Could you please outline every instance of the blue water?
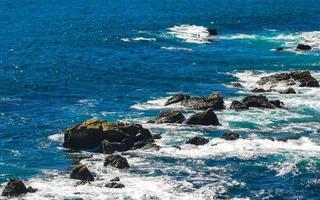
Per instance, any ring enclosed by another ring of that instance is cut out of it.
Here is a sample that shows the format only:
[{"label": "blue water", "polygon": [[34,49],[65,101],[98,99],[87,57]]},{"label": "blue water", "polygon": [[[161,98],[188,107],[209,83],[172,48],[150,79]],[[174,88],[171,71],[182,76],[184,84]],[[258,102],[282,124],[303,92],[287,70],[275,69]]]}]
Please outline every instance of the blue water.
[{"label": "blue water", "polygon": [[[1,0],[0,5],[0,169],[0,184],[14,177],[31,179],[42,175],[44,170],[68,171],[74,164],[74,158],[68,150],[61,148],[61,141],[50,140],[50,136],[59,133],[69,126],[93,117],[110,120],[141,121],[156,115],[161,109],[138,109],[133,105],[143,105],[150,100],[166,97],[175,92],[187,92],[193,95],[207,95],[215,91],[230,99],[244,96],[238,89],[228,86],[233,81],[238,81],[234,73],[249,70],[259,70],[265,73],[294,70],[310,70],[315,73],[319,73],[319,50],[301,54],[290,51],[277,52],[271,50],[280,46],[291,47],[288,39],[269,39],[281,35],[293,35],[297,37],[304,32],[311,33],[320,30],[320,2],[315,0],[276,0],[265,1],[257,0],[237,0],[159,1],[119,0],[69,1]],[[149,156],[147,161],[169,169],[177,164],[188,168],[214,180],[217,174],[239,182],[244,184],[230,186],[224,185],[227,189],[216,198],[247,197],[253,199],[319,199],[320,184],[319,152],[314,149],[302,153],[296,158],[289,148],[287,153],[274,153],[246,158],[235,155],[201,158],[202,163],[194,162],[192,157],[184,158],[169,156]],[[239,130],[244,138],[254,132],[256,138],[267,138],[276,132],[285,135],[295,134],[311,140],[316,147],[319,143],[320,108],[315,104],[308,106],[307,98],[305,105],[288,108],[295,116],[282,119],[281,114],[249,113],[243,121],[236,121],[226,118],[224,129]],[[192,25],[215,28],[221,34],[210,44],[190,43],[170,33],[169,28],[182,25]],[[167,176],[177,181],[182,180],[194,184],[188,189],[197,190],[211,184],[210,180],[193,181],[200,174],[183,172],[175,169],[160,172],[147,166],[143,169],[135,168],[130,172],[145,176]],[[296,164],[292,169],[281,175],[268,167],[276,163],[290,163],[292,158]],[[200,130],[195,131],[212,139],[219,137],[223,130]],[[178,136],[165,141],[162,145],[183,144],[184,140]],[[313,33],[318,37],[310,37],[316,47],[320,45],[320,33]],[[228,116],[243,115],[227,111],[220,113],[221,118]],[[166,134],[166,128],[154,128],[153,132]],[[233,39],[229,38],[245,34],[253,37]],[[207,171],[210,167],[224,168],[223,171]],[[154,40],[133,40],[140,37]],[[319,94],[311,96],[316,100],[320,98]],[[255,117],[269,121],[254,121]]]}]

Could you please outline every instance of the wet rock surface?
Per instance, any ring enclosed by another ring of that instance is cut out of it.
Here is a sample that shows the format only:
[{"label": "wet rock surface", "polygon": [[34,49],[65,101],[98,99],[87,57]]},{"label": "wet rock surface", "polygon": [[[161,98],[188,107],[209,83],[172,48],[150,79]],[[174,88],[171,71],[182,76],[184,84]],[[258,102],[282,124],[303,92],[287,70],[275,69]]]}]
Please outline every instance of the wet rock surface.
[{"label": "wet rock surface", "polygon": [[37,191],[38,190],[31,187],[31,186],[27,188],[23,182],[21,180],[11,179],[7,184],[2,192],[1,196],[17,196],[28,193],[33,193]]},{"label": "wet rock surface", "polygon": [[203,137],[195,137],[193,138],[192,138],[187,141],[186,140],[186,144],[191,144],[199,146],[197,145],[203,145],[208,143],[209,141],[210,140]]},{"label": "wet rock surface", "polygon": [[79,165],[74,168],[73,169],[70,175],[70,178],[75,179],[81,180],[84,181],[94,181],[94,177],[87,167],[88,166],[86,166],[82,164]]},{"label": "wet rock surface", "polygon": [[210,108],[203,112],[197,113],[193,115],[185,121],[185,124],[196,125],[216,125],[214,126],[220,125],[219,121],[216,115],[213,110],[213,109]]},{"label": "wet rock surface", "polygon": [[184,115],[179,111],[177,110],[165,110],[160,113],[160,115],[150,122],[158,124],[165,123],[181,123],[186,120],[185,119]]},{"label": "wet rock surface", "polygon": [[114,154],[110,155],[106,157],[104,162],[104,166],[109,166],[109,165],[116,168],[121,169],[126,169],[130,167],[128,162],[126,158],[121,156],[122,155],[117,154]]},{"label": "wet rock surface", "polygon": [[231,132],[228,132],[224,133],[221,137],[222,139],[229,140],[235,140],[239,139],[240,135],[237,133]]}]

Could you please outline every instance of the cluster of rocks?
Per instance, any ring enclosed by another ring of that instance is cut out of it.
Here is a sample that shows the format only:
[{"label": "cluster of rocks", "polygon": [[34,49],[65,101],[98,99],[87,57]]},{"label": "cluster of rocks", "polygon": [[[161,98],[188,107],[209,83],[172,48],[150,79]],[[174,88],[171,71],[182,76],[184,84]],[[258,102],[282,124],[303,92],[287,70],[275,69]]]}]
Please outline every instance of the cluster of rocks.
[{"label": "cluster of rocks", "polygon": [[283,108],[284,104],[282,101],[278,100],[269,100],[266,96],[260,95],[251,95],[253,96],[248,96],[239,101],[236,100],[231,103],[230,108],[230,109],[239,110],[245,110],[251,108],[249,107],[262,108],[266,108],[270,109],[279,108]]},{"label": "cluster of rocks", "polygon": [[[209,139],[208,139],[204,137],[201,137],[198,136],[194,137],[186,141],[186,144],[190,144],[199,146],[200,145],[204,145],[208,143],[209,143]],[[231,132],[227,132],[225,133],[220,137],[223,139],[231,141],[236,140],[240,138],[240,135],[237,133]]]},{"label": "cluster of rocks", "polygon": [[[312,47],[310,45],[304,44],[299,44],[297,45],[295,50],[298,51],[307,51],[312,50]],[[276,48],[276,51],[282,51],[285,49],[283,47],[280,47]]]},{"label": "cluster of rocks", "polygon": [[2,196],[6,196],[13,197],[21,195],[28,193],[33,193],[37,191],[37,189],[31,187],[31,186],[27,188],[23,182],[22,180],[11,179],[7,184],[2,192]]}]

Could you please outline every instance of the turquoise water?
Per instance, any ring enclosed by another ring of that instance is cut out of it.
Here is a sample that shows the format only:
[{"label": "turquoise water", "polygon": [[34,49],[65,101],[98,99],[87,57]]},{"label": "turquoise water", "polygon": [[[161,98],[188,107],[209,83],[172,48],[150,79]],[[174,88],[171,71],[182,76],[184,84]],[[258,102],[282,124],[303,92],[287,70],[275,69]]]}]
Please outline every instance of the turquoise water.
[{"label": "turquoise water", "polygon": [[[145,122],[155,116],[164,108],[163,104],[166,98],[177,92],[185,92],[194,95],[207,95],[214,91],[224,96],[227,106],[234,100],[246,96],[256,80],[261,76],[280,71],[308,70],[320,81],[320,24],[319,20],[320,2],[296,0],[290,1],[227,0],[171,1],[82,1],[42,1],[26,0],[16,1],[2,0],[0,6],[0,182],[2,184],[12,177],[28,179],[28,183],[39,187],[39,193],[26,195],[27,199],[37,198],[60,199],[66,198],[103,199],[107,193],[111,198],[130,199],[156,198],[163,199],[223,199],[238,198],[261,199],[319,199],[320,179],[319,163],[320,105],[320,90],[309,88],[297,89],[300,94],[292,95],[268,94],[269,98],[282,99],[287,109],[265,110],[252,109],[241,113],[227,109],[217,112],[222,127],[191,127],[171,125],[151,125]],[[63,139],[59,133],[68,127],[92,117],[110,120],[135,121],[164,137],[156,143],[166,148],[158,152],[134,151],[125,154],[132,166],[129,172],[109,171],[105,174],[95,159],[83,158],[89,155],[98,159],[104,156],[85,152],[74,152],[61,148]],[[98,176],[107,179],[119,174],[126,187],[116,191],[99,187],[99,182],[90,186],[73,187],[74,182],[68,179],[69,170],[81,157]],[[183,145],[187,139],[196,135],[210,138],[209,144],[199,147]],[[218,138],[226,130],[238,131],[243,139],[232,142],[223,141]],[[212,43],[207,43],[203,32],[207,26],[219,30],[219,36],[214,37]],[[299,140],[286,143],[267,140],[268,137],[301,136]],[[293,50],[296,45],[303,42],[312,45],[313,51],[299,54]],[[235,81],[240,81],[246,86],[242,91],[230,85]],[[281,53],[273,50],[280,46],[286,48]],[[180,152],[170,145],[182,145]],[[183,111],[188,116],[195,111]],[[85,194],[75,192],[87,190]],[[259,71],[257,76],[251,70]]]}]

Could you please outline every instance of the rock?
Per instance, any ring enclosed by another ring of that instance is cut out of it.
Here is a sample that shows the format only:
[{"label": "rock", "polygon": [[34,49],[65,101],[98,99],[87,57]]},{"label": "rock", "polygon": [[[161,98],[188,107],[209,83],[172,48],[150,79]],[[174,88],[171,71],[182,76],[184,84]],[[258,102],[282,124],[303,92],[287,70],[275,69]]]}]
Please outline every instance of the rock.
[{"label": "rock", "polygon": [[227,132],[225,133],[220,137],[226,140],[237,140],[239,138],[239,134],[237,133],[231,132]]},{"label": "rock", "polygon": [[206,111],[192,115],[190,118],[185,121],[186,124],[203,125],[220,125],[219,121],[215,113],[214,113],[212,108],[210,108],[206,110]]},{"label": "rock", "polygon": [[180,93],[178,94],[177,94],[171,97],[166,101],[165,106],[180,102],[181,102],[190,98],[190,96],[186,94]]},{"label": "rock", "polygon": [[278,100],[271,100],[268,102],[272,104],[276,107],[279,108],[283,108],[284,104],[282,101]]},{"label": "rock", "polygon": [[300,136],[295,136],[297,137],[293,136],[295,137],[291,137],[277,138],[268,138],[273,141],[287,142],[289,140],[297,140],[301,138]]},{"label": "rock", "polygon": [[181,150],[181,147],[177,145],[173,145],[172,147],[177,149],[180,150]]},{"label": "rock", "polygon": [[118,154],[114,154],[110,155],[105,158],[104,165],[105,166],[111,165],[112,166],[119,169],[124,169],[129,168],[129,165],[127,159],[123,157]]},{"label": "rock", "polygon": [[214,29],[208,28],[207,29],[207,30],[210,36],[214,36],[218,35],[218,31]]},{"label": "rock", "polygon": [[211,108],[214,110],[220,110],[224,109],[224,101],[222,97],[217,93],[213,93],[207,97],[191,97],[187,100],[183,101],[182,104],[183,106],[198,110],[205,110],[209,108]]},{"label": "rock", "polygon": [[313,48],[309,45],[302,44],[298,44],[296,48],[296,50],[307,51],[312,49]]},{"label": "rock", "polygon": [[276,48],[276,51],[283,51],[285,49],[283,47],[280,47]]},{"label": "rock", "polygon": [[288,88],[282,91],[280,91],[280,94],[296,94],[296,92],[293,88],[289,87],[291,88]]},{"label": "rock", "polygon": [[242,84],[238,83],[233,83],[232,86],[238,88],[244,88]]},{"label": "rock", "polygon": [[195,137],[190,139],[185,143],[187,144],[191,144],[199,146],[197,145],[203,145],[208,143],[209,141],[210,140],[203,137]]},{"label": "rock", "polygon": [[120,180],[120,178],[118,177],[116,177],[110,180],[112,182],[119,182]]},{"label": "rock", "polygon": [[252,95],[254,96],[249,96],[244,98],[242,101],[242,103],[246,105],[248,107],[267,108],[275,108],[275,106],[271,103],[269,101],[266,96],[258,95],[260,96],[256,96]]},{"label": "rock", "polygon": [[105,187],[112,188],[123,188],[126,186],[121,183],[111,182],[106,184],[105,183]]},{"label": "rock", "polygon": [[106,140],[112,143],[124,143],[129,140],[135,143],[143,141],[146,143],[153,142],[152,135],[148,129],[144,129],[141,125],[132,123],[113,122],[109,122],[100,120],[93,118],[66,130],[64,136],[64,141],[63,145],[65,148],[80,149],[85,149],[101,147],[102,140]]},{"label": "rock", "polygon": [[38,189],[36,188],[34,188],[30,186],[27,188],[28,193],[34,193],[38,191]]},{"label": "rock", "polygon": [[155,140],[160,139],[163,137],[159,134],[152,134],[152,138]]},{"label": "rock", "polygon": [[233,101],[230,106],[230,109],[241,110],[245,110],[249,109],[249,107],[245,105],[245,104],[240,101]]},{"label": "rock", "polygon": [[160,146],[154,143],[150,143],[146,145],[141,148],[141,149],[146,150],[152,149],[153,150],[159,151],[161,148]]},{"label": "rock", "polygon": [[86,166],[82,164],[81,164],[77,166],[72,170],[72,171],[70,175],[70,178],[75,179],[86,181],[94,181],[94,178],[92,174]]},{"label": "rock", "polygon": [[255,89],[251,90],[251,92],[260,93],[266,92],[270,92],[270,90],[266,90],[262,88],[253,88]]},{"label": "rock", "polygon": [[11,179],[7,184],[2,192],[2,196],[18,196],[26,193],[29,192],[24,183],[20,180]]},{"label": "rock", "polygon": [[154,123],[158,124],[163,123],[181,123],[186,120],[185,119],[184,115],[179,111],[175,110],[165,110],[167,111],[162,111],[158,117],[154,119]]},{"label": "rock", "polygon": [[124,141],[119,143],[117,142],[111,142],[107,140],[103,140],[101,144],[102,150],[103,153],[107,154],[111,154],[117,151],[118,152],[126,151],[130,149],[134,146],[134,142],[132,140],[128,139],[129,140],[124,140]]}]

